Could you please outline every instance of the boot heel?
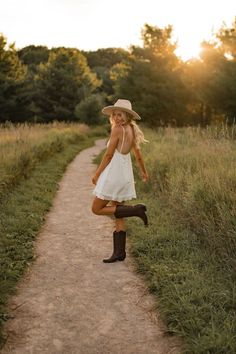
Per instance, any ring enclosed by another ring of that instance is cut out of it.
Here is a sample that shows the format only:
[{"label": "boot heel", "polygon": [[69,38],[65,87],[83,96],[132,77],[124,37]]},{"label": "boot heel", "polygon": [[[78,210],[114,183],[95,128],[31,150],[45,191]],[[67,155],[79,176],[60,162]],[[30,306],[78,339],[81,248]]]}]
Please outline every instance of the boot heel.
[{"label": "boot heel", "polygon": [[138,215],[143,221],[145,226],[148,226],[148,219],[146,213],[147,209],[146,205],[142,204],[137,204],[137,206],[141,209],[142,213]]},{"label": "boot heel", "polygon": [[117,261],[124,261],[126,257],[126,255],[125,255],[121,257],[116,258],[119,260]]},{"label": "boot heel", "polygon": [[146,213],[145,215],[146,217],[144,221],[144,224],[147,228],[148,224],[148,219]]},{"label": "boot heel", "polygon": [[111,257],[102,261],[105,263],[112,263],[118,261],[124,261],[124,260],[126,257],[125,247],[126,245],[126,232],[124,231],[118,231],[120,232],[114,231],[113,234],[113,253]]}]

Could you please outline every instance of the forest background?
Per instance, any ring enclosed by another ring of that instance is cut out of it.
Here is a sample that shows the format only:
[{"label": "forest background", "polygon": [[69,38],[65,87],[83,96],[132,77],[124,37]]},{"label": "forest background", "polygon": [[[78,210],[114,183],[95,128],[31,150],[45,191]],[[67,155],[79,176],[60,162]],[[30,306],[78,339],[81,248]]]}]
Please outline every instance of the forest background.
[{"label": "forest background", "polygon": [[103,105],[113,103],[118,98],[129,98],[133,105],[134,109],[138,111],[147,125],[152,127],[165,126],[179,126],[200,125],[204,127],[212,123],[223,122],[233,123],[236,115],[236,21],[230,27],[222,26],[210,41],[202,43],[199,58],[183,61],[175,53],[177,46],[172,37],[173,29],[171,25],[162,28],[145,24],[141,31],[143,46],[131,45],[128,50],[120,48],[102,48],[95,51],[85,51],[74,48],[58,47],[49,49],[45,46],[29,45],[16,51],[15,44],[7,44],[7,38],[1,35],[0,40],[0,121],[44,123],[48,123],[54,120],[68,122],[76,121],[86,123],[90,125],[103,123],[104,119],[101,115],[100,110]]}]

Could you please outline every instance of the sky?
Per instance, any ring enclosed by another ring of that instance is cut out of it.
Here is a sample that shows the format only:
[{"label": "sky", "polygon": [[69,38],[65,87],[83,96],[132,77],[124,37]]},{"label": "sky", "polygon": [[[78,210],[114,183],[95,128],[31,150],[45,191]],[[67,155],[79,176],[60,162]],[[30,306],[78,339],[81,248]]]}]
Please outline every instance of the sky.
[{"label": "sky", "polygon": [[198,55],[201,41],[205,39],[210,39],[213,33],[222,26],[223,22],[230,27],[236,15],[236,0],[136,0],[121,0],[117,1],[111,0],[1,0],[0,25],[0,32],[6,37],[9,44],[14,42],[17,49],[30,45],[45,45],[49,48],[58,46],[73,47],[83,50],[96,50],[100,48],[117,47],[128,49],[130,45],[142,45],[141,30],[145,23],[163,28],[169,24],[173,25],[173,40],[178,40],[178,47],[176,54],[180,56],[185,60]]}]

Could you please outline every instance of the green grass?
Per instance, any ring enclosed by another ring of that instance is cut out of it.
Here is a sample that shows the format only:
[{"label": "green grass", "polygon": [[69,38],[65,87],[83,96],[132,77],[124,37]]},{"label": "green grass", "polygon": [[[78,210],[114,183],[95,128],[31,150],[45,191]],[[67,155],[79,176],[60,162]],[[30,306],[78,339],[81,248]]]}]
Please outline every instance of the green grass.
[{"label": "green grass", "polygon": [[103,131],[100,128],[87,131],[83,138],[76,136],[72,133],[70,139],[63,134],[57,140],[57,145],[59,149],[49,149],[50,153],[42,154],[43,158],[37,160],[31,167],[26,176],[20,176],[17,183],[12,186],[11,190],[5,188],[5,194],[2,195],[0,209],[0,349],[4,342],[3,326],[8,317],[6,307],[7,301],[11,295],[15,293],[17,281],[20,279],[26,268],[34,258],[34,241],[39,231],[52,204],[53,199],[58,188],[58,183],[62,176],[68,164],[81,150],[93,145],[95,139],[99,137],[103,136]]},{"label": "green grass", "polygon": [[236,157],[236,142],[223,133],[194,129],[173,129],[169,128],[157,131],[145,130],[145,134],[151,143],[143,147],[143,153],[150,176],[150,182],[144,185],[137,176],[137,168],[135,168],[137,194],[140,201],[147,203],[150,222],[149,228],[145,229],[134,219],[128,219],[128,224],[132,254],[135,258],[138,272],[145,275],[150,290],[157,298],[157,310],[161,312],[169,333],[179,336],[183,342],[183,353],[197,353],[231,354],[236,353],[236,267],[235,259],[236,251],[236,175],[235,167]]}]

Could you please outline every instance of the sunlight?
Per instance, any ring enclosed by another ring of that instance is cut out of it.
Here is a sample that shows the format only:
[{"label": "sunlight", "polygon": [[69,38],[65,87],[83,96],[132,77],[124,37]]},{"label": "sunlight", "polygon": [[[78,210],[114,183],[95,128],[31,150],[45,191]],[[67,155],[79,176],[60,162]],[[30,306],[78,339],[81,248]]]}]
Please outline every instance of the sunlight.
[{"label": "sunlight", "polygon": [[115,12],[115,16],[105,16],[106,12],[112,5],[112,0],[71,0],[9,0],[3,2],[0,14],[0,30],[7,38],[10,43],[15,42],[17,49],[31,44],[38,45],[45,45],[49,47],[57,46],[74,47],[85,50],[96,50],[100,48],[117,47],[128,49],[130,45],[142,45],[140,32],[145,23],[163,28],[170,24],[173,28],[173,39],[178,41],[177,55],[184,60],[199,56],[200,47],[202,40],[209,40],[214,32],[221,27],[223,22],[231,24],[236,12],[236,0],[226,0],[222,3],[214,0],[181,0],[177,1],[169,0],[162,2],[154,0],[147,0],[143,2],[120,0]]},{"label": "sunlight", "polygon": [[235,59],[234,58],[234,56],[233,55],[229,53],[225,53],[224,55],[226,59],[231,60]]},{"label": "sunlight", "polygon": [[199,56],[201,49],[200,42],[199,44],[194,42],[187,42],[182,41],[180,45],[178,47],[174,53],[184,61],[186,61],[192,58],[199,58]]}]

